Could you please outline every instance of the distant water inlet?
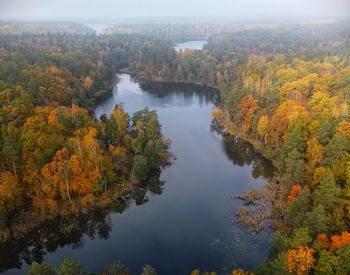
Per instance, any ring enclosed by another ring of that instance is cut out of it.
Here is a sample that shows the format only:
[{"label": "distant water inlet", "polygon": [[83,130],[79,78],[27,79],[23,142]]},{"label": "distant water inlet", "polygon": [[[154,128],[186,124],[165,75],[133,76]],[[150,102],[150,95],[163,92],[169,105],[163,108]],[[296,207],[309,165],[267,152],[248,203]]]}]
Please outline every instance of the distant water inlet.
[{"label": "distant water inlet", "polygon": [[182,43],[176,44],[174,48],[178,53],[180,50],[191,49],[198,50],[202,50],[207,42],[208,41],[202,40],[199,40],[195,41],[190,41]]}]

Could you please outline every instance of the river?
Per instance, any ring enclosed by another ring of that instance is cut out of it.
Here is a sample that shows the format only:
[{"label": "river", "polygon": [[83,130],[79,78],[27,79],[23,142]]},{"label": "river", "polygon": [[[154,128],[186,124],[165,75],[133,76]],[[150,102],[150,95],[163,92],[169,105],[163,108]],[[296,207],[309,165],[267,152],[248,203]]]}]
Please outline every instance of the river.
[{"label": "river", "polygon": [[[131,200],[124,211],[110,211],[98,212],[92,217],[76,217],[65,224],[57,223],[57,228],[51,225],[50,238],[44,238],[40,232],[15,247],[10,248],[6,264],[13,268],[7,271],[8,274],[22,274],[29,270],[29,263],[34,259],[56,266],[66,257],[72,257],[90,272],[101,272],[106,265],[118,260],[130,267],[136,275],[141,273],[142,266],[148,264],[154,267],[158,274],[173,275],[190,274],[192,269],[214,270],[221,274],[235,267],[252,268],[265,260],[268,254],[270,231],[265,230],[258,234],[250,234],[241,229],[235,217],[235,210],[243,203],[232,197],[265,184],[265,179],[271,176],[271,165],[246,143],[236,138],[227,139],[211,129],[212,122],[211,111],[220,96],[215,90],[189,85],[154,84],[150,83],[141,85],[126,74],[119,74],[119,81],[111,96],[96,108],[95,114],[97,118],[104,113],[109,114],[116,104],[123,104],[125,110],[131,114],[146,106],[157,111],[164,135],[172,140],[171,150],[176,156],[172,166],[164,170],[160,176],[161,184],[155,190],[146,192],[139,201]],[[7,268],[0,263],[0,270]],[[16,262],[19,269],[14,269]]]}]

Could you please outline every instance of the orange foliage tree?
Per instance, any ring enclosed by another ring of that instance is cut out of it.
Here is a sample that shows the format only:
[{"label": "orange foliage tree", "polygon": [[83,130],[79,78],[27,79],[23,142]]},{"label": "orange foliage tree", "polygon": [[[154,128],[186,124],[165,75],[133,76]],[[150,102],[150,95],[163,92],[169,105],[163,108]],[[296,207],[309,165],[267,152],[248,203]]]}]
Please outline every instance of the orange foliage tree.
[{"label": "orange foliage tree", "polygon": [[249,120],[252,115],[253,115],[255,111],[258,107],[258,105],[256,101],[252,95],[247,95],[242,99],[240,104],[239,107],[240,112],[242,116],[243,126],[246,130],[250,130],[251,128],[251,124]]},{"label": "orange foliage tree", "polygon": [[330,245],[330,243],[329,239],[325,233],[319,233],[319,235],[318,233],[315,241],[320,248],[321,249],[329,249]]},{"label": "orange foliage tree", "polygon": [[341,121],[338,126],[337,131],[343,133],[347,136],[348,139],[350,139],[350,122],[346,121]]},{"label": "orange foliage tree", "polygon": [[303,187],[299,184],[294,184],[292,187],[292,188],[289,195],[288,196],[288,201],[289,203],[293,202],[300,192],[302,188]]},{"label": "orange foliage tree", "polygon": [[346,245],[350,244],[350,233],[346,231],[342,233],[343,234],[332,236],[331,239],[331,250],[336,250]]}]

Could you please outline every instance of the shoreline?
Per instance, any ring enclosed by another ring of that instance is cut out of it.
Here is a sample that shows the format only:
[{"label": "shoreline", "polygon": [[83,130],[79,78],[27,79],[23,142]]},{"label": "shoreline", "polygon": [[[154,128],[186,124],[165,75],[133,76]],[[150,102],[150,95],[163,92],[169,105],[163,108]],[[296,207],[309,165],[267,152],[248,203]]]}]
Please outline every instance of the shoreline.
[{"label": "shoreline", "polygon": [[155,83],[174,84],[181,84],[192,85],[197,86],[201,88],[208,88],[213,89],[220,93],[221,93],[221,91],[219,87],[213,85],[209,85],[202,82],[197,82],[181,80],[175,80],[165,79],[167,80],[151,78],[143,77],[138,76],[137,73],[129,71],[127,68],[123,68],[125,69],[121,69],[116,72],[118,74],[125,73],[123,74],[128,74],[141,82],[151,82]]},{"label": "shoreline", "polygon": [[[238,137],[247,142],[253,146],[254,150],[261,154],[266,160],[269,160],[277,171],[279,170],[279,165],[278,160],[272,158],[268,156],[264,148],[264,144],[262,144],[259,140],[251,138],[241,134],[234,124],[227,116],[226,111],[221,108],[221,105],[219,109],[226,115],[225,121],[219,121],[220,125],[227,131],[229,135]],[[201,88],[208,88],[213,89],[221,95],[222,92],[220,88],[216,86],[206,84],[202,82],[181,81],[179,80],[170,80],[152,79],[140,77],[135,73],[131,72],[129,69],[125,68],[117,71],[116,74],[128,74],[132,77],[136,78],[140,83],[144,82],[166,84],[179,84],[192,85],[197,86]],[[225,123],[228,127],[225,127]]]}]

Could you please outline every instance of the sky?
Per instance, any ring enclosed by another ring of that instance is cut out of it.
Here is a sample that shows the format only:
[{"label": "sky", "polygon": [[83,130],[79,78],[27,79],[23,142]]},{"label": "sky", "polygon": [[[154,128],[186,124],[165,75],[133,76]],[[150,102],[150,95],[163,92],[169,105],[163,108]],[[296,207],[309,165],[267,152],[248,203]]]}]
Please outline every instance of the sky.
[{"label": "sky", "polygon": [[192,18],[221,16],[246,19],[298,17],[350,17],[350,0],[123,0],[16,0],[0,0],[0,21],[5,20],[19,20],[23,21],[30,20],[73,20],[77,21],[96,20],[104,21],[116,20],[126,18],[147,18],[158,17],[162,18],[177,17],[187,17]]}]

